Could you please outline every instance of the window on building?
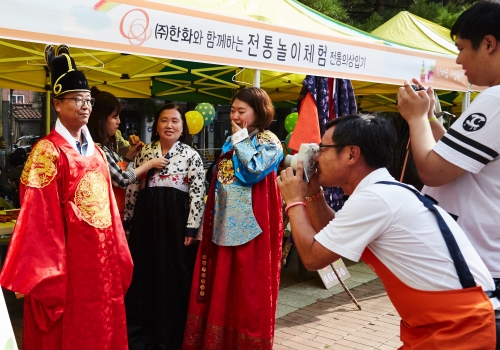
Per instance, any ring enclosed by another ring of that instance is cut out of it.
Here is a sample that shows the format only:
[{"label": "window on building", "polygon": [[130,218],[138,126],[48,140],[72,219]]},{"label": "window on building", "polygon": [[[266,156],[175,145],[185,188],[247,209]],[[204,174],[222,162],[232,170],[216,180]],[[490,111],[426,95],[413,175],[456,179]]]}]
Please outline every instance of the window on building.
[{"label": "window on building", "polygon": [[12,98],[11,103],[16,104],[24,104],[24,95],[12,95]]}]

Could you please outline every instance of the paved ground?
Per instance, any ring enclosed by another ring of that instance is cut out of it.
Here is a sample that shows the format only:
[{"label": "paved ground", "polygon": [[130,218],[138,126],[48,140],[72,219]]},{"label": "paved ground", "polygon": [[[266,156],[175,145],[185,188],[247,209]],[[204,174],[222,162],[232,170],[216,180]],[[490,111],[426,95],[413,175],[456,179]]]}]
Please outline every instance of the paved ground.
[{"label": "paved ground", "polygon": [[399,339],[399,316],[391,303],[381,282],[370,268],[363,263],[355,264],[349,261],[345,261],[351,276],[345,283],[363,310],[357,308],[340,285],[335,286],[328,290],[324,286],[317,272],[307,272],[307,281],[298,284],[298,263],[296,255],[292,255],[292,259],[289,267],[282,269],[277,315],[274,350],[339,349],[379,349],[386,350],[399,348],[402,344]]},{"label": "paved ground", "polygon": [[[354,264],[345,262],[352,277],[345,282],[363,310],[358,310],[339,284],[327,291],[316,272],[307,272],[306,281],[298,282],[298,263],[296,255],[292,255],[290,265],[282,270],[277,315],[274,350],[338,349],[378,349],[385,350],[396,349],[403,344],[399,341],[399,317],[388,298],[384,288],[380,281],[372,271],[363,263]],[[23,303],[22,299],[16,300],[13,293],[3,290],[20,350],[22,346],[22,317]]]}]

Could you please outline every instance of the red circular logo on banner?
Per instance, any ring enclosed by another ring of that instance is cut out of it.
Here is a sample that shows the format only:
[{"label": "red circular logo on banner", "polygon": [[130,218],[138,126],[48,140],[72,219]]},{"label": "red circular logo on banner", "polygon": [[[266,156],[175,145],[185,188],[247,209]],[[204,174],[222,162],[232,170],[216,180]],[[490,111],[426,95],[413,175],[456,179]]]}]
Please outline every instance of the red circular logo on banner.
[{"label": "red circular logo on banner", "polygon": [[142,45],[146,41],[150,38],[151,34],[151,29],[149,25],[149,16],[144,10],[140,9],[134,9],[127,12],[123,17],[120,23],[120,32],[123,37],[127,39],[131,45],[138,46]]}]

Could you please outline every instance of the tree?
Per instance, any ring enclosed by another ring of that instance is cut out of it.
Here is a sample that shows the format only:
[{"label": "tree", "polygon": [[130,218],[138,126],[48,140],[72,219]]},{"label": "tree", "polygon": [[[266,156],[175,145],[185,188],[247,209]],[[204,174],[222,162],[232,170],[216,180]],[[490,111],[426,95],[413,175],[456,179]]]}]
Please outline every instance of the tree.
[{"label": "tree", "polygon": [[359,29],[369,32],[373,30],[394,16],[401,11],[408,11],[416,15],[445,27],[450,28],[462,12],[478,0],[372,0],[298,0],[303,4],[334,19],[341,21]]},{"label": "tree", "polygon": [[355,27],[363,30],[369,32],[379,26],[402,10],[407,10],[414,0],[398,0],[394,1],[384,0],[345,0],[344,3],[346,9],[349,16],[349,24]]},{"label": "tree", "polygon": [[417,0],[409,7],[409,12],[445,27],[451,29],[451,28],[461,13],[475,2],[455,1],[454,3],[448,2],[440,4],[440,3],[427,2],[427,0]]},{"label": "tree", "polygon": [[299,0],[299,2],[333,19],[344,22],[349,19],[347,12],[344,7],[344,4],[339,0]]}]

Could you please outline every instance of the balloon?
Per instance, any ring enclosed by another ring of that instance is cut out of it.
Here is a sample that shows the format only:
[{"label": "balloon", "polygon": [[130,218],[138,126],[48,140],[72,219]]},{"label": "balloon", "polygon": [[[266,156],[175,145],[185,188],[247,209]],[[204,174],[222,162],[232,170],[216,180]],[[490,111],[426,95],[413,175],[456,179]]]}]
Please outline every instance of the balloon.
[{"label": "balloon", "polygon": [[204,126],[208,126],[212,123],[215,116],[215,110],[213,106],[209,103],[201,103],[196,106],[195,111],[201,113],[204,122]]},{"label": "balloon", "polygon": [[296,124],[299,116],[297,112],[293,112],[288,115],[285,120],[285,128],[290,134],[294,129]]},{"label": "balloon", "polygon": [[287,136],[285,140],[285,145],[287,149],[289,154],[290,154],[294,151],[288,146],[289,144],[289,142],[292,135],[292,132],[290,132]]},{"label": "balloon", "polygon": [[203,117],[199,112],[195,111],[190,111],[185,114],[188,127],[189,131],[191,135],[194,135],[198,133],[202,130],[203,126]]}]

